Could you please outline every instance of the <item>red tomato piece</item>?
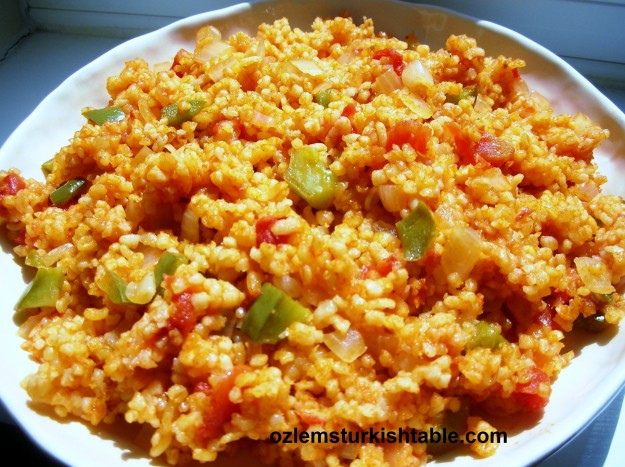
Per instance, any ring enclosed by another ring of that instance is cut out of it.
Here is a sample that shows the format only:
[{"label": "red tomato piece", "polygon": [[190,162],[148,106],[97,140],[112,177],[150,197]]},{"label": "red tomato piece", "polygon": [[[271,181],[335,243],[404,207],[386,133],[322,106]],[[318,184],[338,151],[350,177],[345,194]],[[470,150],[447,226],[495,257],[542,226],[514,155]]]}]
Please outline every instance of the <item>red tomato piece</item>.
[{"label": "red tomato piece", "polygon": [[345,106],[341,115],[346,117],[350,119],[354,115],[356,111],[356,107],[354,103],[350,103]]},{"label": "red tomato piece", "polygon": [[372,59],[380,60],[385,57],[393,67],[397,75],[401,76],[406,64],[403,60],[403,56],[395,49],[384,49],[374,52]]},{"label": "red tomato piece", "polygon": [[255,228],[257,237],[256,242],[257,248],[263,243],[268,243],[276,245],[283,244],[288,242],[288,235],[277,235],[273,233],[271,229],[274,224],[279,220],[285,217],[277,218],[267,217],[263,217],[257,222]]},{"label": "red tomato piece", "polygon": [[500,167],[512,157],[514,153],[514,149],[512,145],[506,141],[493,135],[485,132],[482,137],[475,147],[475,157],[484,159],[493,166]]},{"label": "red tomato piece", "polygon": [[378,265],[376,269],[381,276],[386,276],[392,271],[394,266],[397,262],[397,261],[394,255],[390,255],[382,264]]},{"label": "red tomato piece", "polygon": [[203,417],[203,421],[197,432],[198,442],[204,446],[212,439],[219,437],[224,433],[224,425],[230,421],[233,413],[237,410],[237,404],[230,400],[229,394],[235,384],[237,377],[242,373],[249,370],[248,365],[238,365],[233,368],[216,386],[210,389],[210,411],[205,413]]},{"label": "red tomato piece", "polygon": [[531,369],[531,374],[530,381],[526,383],[521,383],[517,384],[513,396],[515,400],[521,407],[527,411],[537,411],[542,409],[546,406],[548,399],[539,395],[538,390],[541,383],[550,383],[550,380],[546,373],[536,367]]},{"label": "red tomato piece", "polygon": [[432,134],[431,129],[420,122],[412,120],[403,120],[393,125],[388,132],[386,149],[390,150],[394,144],[400,146],[407,143],[411,145],[416,150],[422,153],[426,151],[428,141]]},{"label": "red tomato piece", "polygon": [[179,330],[183,336],[187,336],[190,331],[195,327],[197,320],[191,299],[192,294],[189,292],[185,292],[173,296],[172,301],[174,304],[175,310],[174,315],[169,318],[169,323],[170,328],[174,328]]},{"label": "red tomato piece", "polygon": [[8,173],[5,177],[0,184],[0,197],[7,196],[14,196],[20,191],[25,188],[26,185],[23,179],[18,175],[14,173]]}]

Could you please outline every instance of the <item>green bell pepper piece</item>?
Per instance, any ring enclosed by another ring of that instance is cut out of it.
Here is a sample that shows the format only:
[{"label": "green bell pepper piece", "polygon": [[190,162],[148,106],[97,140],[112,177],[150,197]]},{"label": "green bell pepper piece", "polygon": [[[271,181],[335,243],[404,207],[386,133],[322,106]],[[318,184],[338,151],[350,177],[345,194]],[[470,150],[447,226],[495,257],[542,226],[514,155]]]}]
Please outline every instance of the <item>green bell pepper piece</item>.
[{"label": "green bell pepper piece", "polygon": [[203,100],[188,100],[190,108],[182,112],[179,111],[179,108],[177,103],[170,104],[162,108],[161,113],[161,117],[167,117],[169,125],[176,126],[186,121],[190,120],[199,113],[202,108],[206,106],[207,102]]},{"label": "green bell pepper piece", "polygon": [[309,147],[292,150],[288,169],[284,176],[285,180],[294,191],[310,205],[316,209],[326,209],[331,206],[335,195],[337,184],[337,179],[333,172],[327,167],[326,156],[314,149]]},{"label": "green bell pepper piece", "polygon": [[65,278],[65,269],[58,267],[39,267],[33,280],[20,299],[15,308],[17,312],[26,309],[54,306],[60,295]]},{"label": "green bell pepper piece", "polygon": [[189,263],[189,259],[182,255],[174,253],[165,250],[160,257],[156,265],[154,277],[157,290],[161,291],[163,289],[160,287],[164,274],[173,275],[180,265]]},{"label": "green bell pepper piece", "polygon": [[423,257],[430,245],[436,228],[434,220],[431,212],[425,203],[419,201],[417,207],[407,216],[402,220],[396,223],[396,227],[403,247],[404,256],[407,261],[417,261]]},{"label": "green bell pepper piece", "polygon": [[296,321],[305,322],[309,320],[311,312],[295,300],[285,295],[283,292],[272,285],[267,283],[262,286],[261,290],[261,294],[252,305],[244,317],[241,329],[255,342],[266,343],[276,343],[280,338],[280,334],[291,324]]},{"label": "green bell pepper piece", "polygon": [[61,207],[80,196],[81,193],[87,182],[84,178],[75,178],[68,181],[60,187],[50,194],[50,201],[56,206]]},{"label": "green bell pepper piece", "polygon": [[471,341],[467,344],[466,348],[469,349],[477,347],[481,347],[495,349],[508,342],[501,334],[495,325],[492,324],[485,321],[479,321],[475,327],[475,333]]},{"label": "green bell pepper piece", "polygon": [[84,116],[93,123],[100,125],[107,121],[115,122],[119,122],[127,116],[119,106],[112,106],[114,107],[109,107],[98,109],[89,110],[82,113],[83,117]]},{"label": "green bell pepper piece", "polygon": [[110,301],[115,304],[128,304],[132,302],[127,298],[126,293],[127,284],[118,274],[110,270],[106,270],[106,273],[103,277],[97,284],[101,290],[105,293]]}]

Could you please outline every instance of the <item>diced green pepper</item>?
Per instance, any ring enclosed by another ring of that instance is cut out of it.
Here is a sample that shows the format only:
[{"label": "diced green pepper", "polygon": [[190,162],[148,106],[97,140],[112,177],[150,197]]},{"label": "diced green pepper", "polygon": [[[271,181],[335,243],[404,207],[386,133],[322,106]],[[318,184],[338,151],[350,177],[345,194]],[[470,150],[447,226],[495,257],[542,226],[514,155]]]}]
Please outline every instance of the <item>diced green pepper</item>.
[{"label": "diced green pepper", "polygon": [[311,314],[309,310],[298,302],[287,296],[280,290],[270,284],[264,284],[261,290],[261,294],[252,305],[244,317],[241,329],[255,342],[268,343],[276,343],[279,339],[282,332],[291,324],[296,321],[305,322],[309,320]]},{"label": "diced green pepper", "polygon": [[98,125],[102,125],[105,121],[118,122],[122,120],[127,116],[119,106],[113,106],[100,109],[95,109],[83,112],[83,116],[84,116],[92,122]]},{"label": "diced green pepper", "polygon": [[252,338],[253,342],[258,342],[261,337],[263,328],[277,304],[284,296],[283,292],[270,284],[264,284],[261,289],[261,294],[254,302],[246,314],[243,320],[241,329]]},{"label": "diced green pepper", "polygon": [[321,105],[326,108],[327,108],[330,103],[336,99],[337,95],[337,91],[334,89],[326,89],[314,95],[316,103]]},{"label": "diced green pepper", "polygon": [[105,275],[97,283],[98,287],[105,293],[110,301],[115,304],[127,304],[132,302],[127,298],[126,293],[127,284],[119,275],[107,269]]},{"label": "diced green pepper", "polygon": [[173,275],[180,265],[189,263],[189,259],[182,255],[166,251],[163,252],[158,261],[155,268],[155,272],[154,276],[156,288],[160,291],[164,274]]},{"label": "diced green pepper", "polygon": [[574,323],[574,326],[587,331],[594,333],[598,333],[604,330],[609,327],[609,323],[605,320],[605,316],[601,313],[596,313],[592,315],[587,317],[580,314]]},{"label": "diced green pepper", "polygon": [[18,311],[28,309],[54,306],[60,295],[65,277],[65,269],[58,267],[39,267],[33,280],[17,304],[15,309]]},{"label": "diced green pepper", "polygon": [[457,104],[464,99],[470,99],[473,106],[476,101],[478,90],[477,85],[471,85],[463,88],[459,95],[446,95],[446,102],[450,103]]},{"label": "diced green pepper", "polygon": [[38,251],[33,250],[28,253],[25,259],[25,264],[29,266],[38,268],[44,266],[40,256],[37,252]]},{"label": "diced green pepper", "polygon": [[50,194],[50,201],[56,206],[63,206],[80,196],[83,188],[87,182],[84,178],[75,178],[68,181],[60,187]]},{"label": "diced green pepper", "polygon": [[599,303],[602,304],[609,304],[613,302],[613,294],[605,294],[591,293],[592,297],[594,301]]},{"label": "diced green pepper", "polygon": [[495,325],[484,321],[479,321],[475,327],[475,333],[471,341],[467,344],[466,348],[469,349],[479,347],[494,349],[508,342],[501,334]]},{"label": "diced green pepper", "polygon": [[334,198],[337,184],[337,179],[333,172],[327,167],[326,156],[314,149],[309,147],[292,150],[289,166],[284,176],[285,180],[294,191],[310,205],[316,209],[325,209],[331,206]]},{"label": "diced green pepper", "polygon": [[176,126],[186,121],[190,120],[199,113],[202,108],[206,106],[207,102],[203,100],[189,100],[188,102],[190,107],[186,110],[182,112],[179,112],[179,108],[177,103],[170,104],[162,108],[161,113],[161,117],[167,117],[169,125]]},{"label": "diced green pepper", "polygon": [[45,176],[46,176],[53,172],[54,166],[54,158],[51,158],[45,162],[41,165],[41,169]]},{"label": "diced green pepper", "polygon": [[396,223],[396,227],[403,247],[404,256],[407,261],[417,261],[423,257],[430,245],[436,228],[432,213],[425,203],[419,201],[417,207],[407,216],[402,220]]},{"label": "diced green pepper", "polygon": [[297,301],[285,295],[275,307],[275,312],[270,315],[265,324],[262,330],[260,338],[260,342],[267,343],[276,343],[279,339],[282,332],[292,323],[296,321],[301,322],[307,322],[311,316],[311,312]]}]

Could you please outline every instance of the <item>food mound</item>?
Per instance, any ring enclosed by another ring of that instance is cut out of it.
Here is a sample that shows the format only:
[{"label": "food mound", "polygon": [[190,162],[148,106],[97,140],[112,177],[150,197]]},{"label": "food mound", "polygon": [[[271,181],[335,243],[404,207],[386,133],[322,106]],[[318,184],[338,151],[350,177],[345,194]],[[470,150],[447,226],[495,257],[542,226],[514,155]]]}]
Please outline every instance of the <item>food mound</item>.
[{"label": "food mound", "polygon": [[[418,442],[275,442],[287,432],[435,431],[495,433],[490,414],[540,413],[549,401],[552,383],[574,355],[564,350],[563,336],[574,329],[595,332],[617,324],[625,312],[618,286],[625,275],[625,205],[621,198],[600,193],[605,180],[593,162],[593,151],[609,134],[584,115],[556,115],[545,98],[525,86],[522,60],[487,56],[470,36],[449,36],[444,49],[434,51],[411,36],[404,41],[375,31],[371,19],[357,25],[349,18],[314,21],[311,33],[290,27],[286,18],[260,26],[255,38],[240,32],[225,40],[212,25],[198,30],[195,51],[179,50],[172,62],[149,65],[142,59],[132,60],[105,84],[111,99],[106,108],[85,108],[86,123],[43,169],[46,183],[24,179],[16,168],[0,173],[0,207],[6,236],[16,245],[14,251],[37,275],[15,307],[24,320],[18,331],[39,369],[22,382],[32,402],[51,406],[58,417],[77,417],[95,425],[122,419],[137,426],[137,438],[150,440],[149,453],[172,464],[216,460],[220,452],[251,445],[266,463],[313,461],[313,465],[419,465],[449,446]],[[460,446],[461,452],[488,457],[498,448],[495,439]]]}]

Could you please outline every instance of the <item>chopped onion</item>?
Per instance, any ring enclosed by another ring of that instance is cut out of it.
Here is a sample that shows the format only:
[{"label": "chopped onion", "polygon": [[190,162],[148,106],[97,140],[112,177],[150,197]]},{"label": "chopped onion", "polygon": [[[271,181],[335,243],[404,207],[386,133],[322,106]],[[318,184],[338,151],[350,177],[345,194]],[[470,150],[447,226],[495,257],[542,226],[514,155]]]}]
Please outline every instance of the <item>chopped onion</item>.
[{"label": "chopped onion", "polygon": [[380,200],[385,209],[389,212],[397,212],[407,207],[408,199],[406,195],[400,187],[395,185],[380,185],[378,189]]},{"label": "chopped onion", "polygon": [[441,263],[446,275],[457,273],[464,280],[467,278],[480,258],[481,248],[482,241],[477,233],[469,228],[459,227],[454,227],[447,236],[447,242],[445,245],[441,259]]},{"label": "chopped onion", "polygon": [[430,86],[434,84],[434,81],[430,70],[418,60],[414,60],[406,65],[402,73],[401,79],[406,87],[412,90],[416,89],[422,86]]},{"label": "chopped onion", "polygon": [[266,53],[266,47],[264,38],[260,37],[258,39],[257,56],[261,58],[262,59],[265,57]]},{"label": "chopped onion", "polygon": [[364,354],[367,349],[364,339],[358,330],[350,329],[344,335],[334,332],[324,335],[324,343],[333,353],[343,361],[347,363],[350,363],[354,361],[363,354]]},{"label": "chopped onion", "polygon": [[156,288],[154,275],[154,271],[148,271],[141,281],[139,283],[131,282],[127,285],[125,292],[126,298],[131,302],[135,304],[146,304],[150,302],[156,293]]},{"label": "chopped onion", "polygon": [[491,106],[486,98],[479,93],[478,93],[476,97],[476,100],[474,106],[474,110],[477,112],[490,112],[491,108]]},{"label": "chopped onion", "polygon": [[496,192],[502,192],[509,191],[512,187],[511,183],[503,173],[498,169],[491,169],[486,172],[484,176],[476,177],[475,180],[481,180]]},{"label": "chopped onion", "polygon": [[191,206],[187,205],[182,217],[181,226],[181,237],[186,240],[193,243],[199,243],[199,216],[193,211]]},{"label": "chopped onion", "polygon": [[580,278],[583,283],[591,292],[599,294],[610,294],[616,291],[611,282],[611,274],[601,259],[597,257],[579,257],[574,259],[575,264]]},{"label": "chopped onion", "polygon": [[254,110],[253,116],[252,123],[260,127],[265,129],[270,128],[274,126],[274,119],[271,117],[258,111]]},{"label": "chopped onion", "polygon": [[196,36],[196,43],[202,45],[216,41],[221,40],[221,33],[218,28],[211,25],[206,26],[201,28],[197,31]]},{"label": "chopped onion", "polygon": [[315,95],[320,92],[324,91],[331,88],[333,84],[329,81],[324,81],[316,86],[312,91],[312,94]]},{"label": "chopped onion", "polygon": [[53,266],[56,263],[67,253],[73,249],[73,243],[67,243],[53,249],[41,258],[43,264],[47,267]]},{"label": "chopped onion", "polygon": [[393,69],[389,69],[384,73],[378,76],[375,82],[375,86],[376,86],[379,92],[386,94],[393,92],[393,91],[402,87],[402,80]]},{"label": "chopped onion", "polygon": [[209,77],[215,82],[219,81],[223,78],[224,74],[224,70],[231,67],[238,60],[234,57],[230,57],[218,63],[213,66],[206,72]]},{"label": "chopped onion", "polygon": [[428,105],[423,99],[412,94],[407,94],[401,93],[400,98],[405,105],[420,118],[425,119],[429,119],[433,114],[432,110]]},{"label": "chopped onion", "polygon": [[593,182],[585,182],[578,186],[580,198],[584,201],[590,201],[597,196],[600,192],[600,188]]},{"label": "chopped onion", "polygon": [[307,74],[311,76],[317,76],[323,73],[323,71],[315,61],[309,60],[300,59],[296,60],[291,60],[291,64],[295,66],[300,72]]},{"label": "chopped onion", "polygon": [[337,60],[337,62],[343,65],[349,64],[355,57],[357,55],[352,50],[341,55]]},{"label": "chopped onion", "polygon": [[221,55],[227,52],[233,52],[234,48],[228,44],[222,41],[215,41],[206,44],[200,47],[196,48],[195,53],[195,58],[201,61],[205,62],[213,58]]}]

